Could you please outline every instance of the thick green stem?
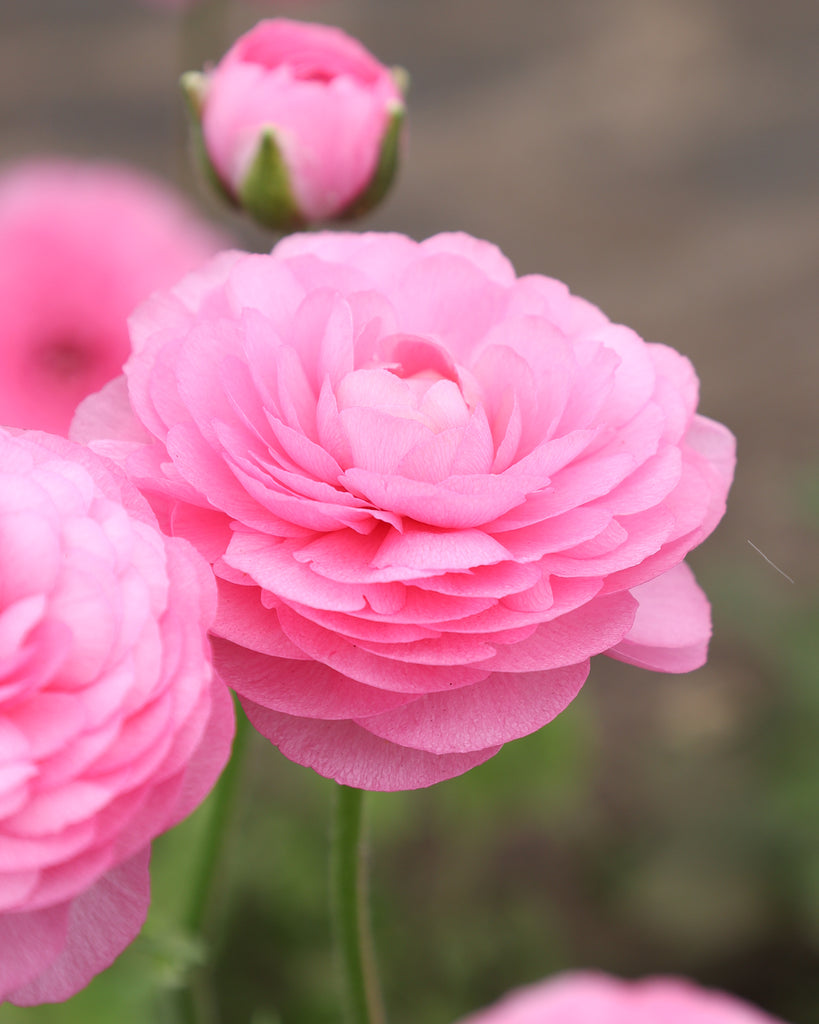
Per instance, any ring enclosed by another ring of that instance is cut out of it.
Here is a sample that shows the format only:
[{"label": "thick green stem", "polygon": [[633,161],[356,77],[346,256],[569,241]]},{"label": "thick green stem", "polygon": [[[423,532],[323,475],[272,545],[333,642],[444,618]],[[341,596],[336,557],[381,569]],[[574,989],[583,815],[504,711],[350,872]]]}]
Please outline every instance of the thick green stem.
[{"label": "thick green stem", "polygon": [[336,935],[344,981],[347,1024],[384,1024],[385,1018],[377,974],[369,915],[367,884],[367,861],[362,830],[363,791],[345,786],[338,786],[335,825],[333,839],[332,880]]}]

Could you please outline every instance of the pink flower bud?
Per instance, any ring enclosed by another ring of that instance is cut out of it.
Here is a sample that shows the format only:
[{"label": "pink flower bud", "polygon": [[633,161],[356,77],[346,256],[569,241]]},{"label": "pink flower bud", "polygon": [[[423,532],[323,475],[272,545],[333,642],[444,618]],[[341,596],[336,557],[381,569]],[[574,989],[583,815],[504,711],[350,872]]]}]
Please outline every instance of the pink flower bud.
[{"label": "pink flower bud", "polygon": [[181,79],[193,117],[198,156],[207,178],[223,196],[269,228],[289,230],[305,224],[358,216],[376,205],[388,190],[395,173],[400,132],[405,110],[399,82],[401,77],[378,62],[361,44],[336,28],[281,19],[263,20],[239,39],[214,69],[204,74],[189,72]]}]

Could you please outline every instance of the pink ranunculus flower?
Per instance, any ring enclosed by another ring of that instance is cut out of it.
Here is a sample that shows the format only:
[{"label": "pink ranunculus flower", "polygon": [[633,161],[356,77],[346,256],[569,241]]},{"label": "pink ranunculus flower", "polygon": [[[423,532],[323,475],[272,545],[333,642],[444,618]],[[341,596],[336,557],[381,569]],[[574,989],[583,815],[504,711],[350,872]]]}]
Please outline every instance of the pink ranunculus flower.
[{"label": "pink ranunculus flower", "polygon": [[187,542],[162,536],[150,508],[117,467],[65,439],[37,432],[14,434],[0,428],[0,951],[0,999],[24,1005],[65,1000],[109,964],[140,931],[149,901],[148,863],[151,840],[190,812],[205,797],[228,758],[234,717],[227,688],[213,674],[206,632],[216,608],[212,572]]},{"label": "pink ranunculus flower", "polygon": [[387,193],[396,169],[400,130],[405,108],[397,75],[376,60],[360,43],[337,28],[282,19],[263,20],[238,40],[214,69],[204,74],[189,71],[182,80],[194,121],[194,138],[205,175],[225,196],[267,226],[279,230],[365,213]]},{"label": "pink ranunculus flower", "polygon": [[128,402],[122,379],[82,405],[75,426],[77,438],[109,438],[99,448],[120,459],[174,532],[190,539],[212,564],[220,585],[215,647],[218,670],[238,692],[253,724],[290,758],[352,787],[387,790],[425,786],[461,773],[494,755],[503,743],[538,729],[568,705],[588,675],[590,657],[601,652],[648,668],[679,673],[703,664],[710,632],[710,605],[681,559],[712,531],[723,513],[734,462],[734,437],[720,424],[696,415],[697,379],[689,362],[671,348],[645,342],[551,278],[519,277],[496,247],[463,234],[442,234],[419,243],[397,234],[315,234],[290,237],[268,256],[228,253],[140,309],[131,321],[135,351],[126,368]]},{"label": "pink ranunculus flower", "polygon": [[723,992],[700,988],[688,980],[668,977],[655,977],[632,981],[626,981],[595,972],[570,972],[511,992],[490,1007],[461,1020],[458,1024],[783,1024],[755,1007]]},{"label": "pink ranunculus flower", "polygon": [[169,287],[224,246],[222,239],[196,216],[170,188],[139,172],[116,165],[42,159],[7,166],[0,174],[0,308],[2,312],[2,336],[0,340],[0,424],[66,433],[78,402],[119,373],[130,350],[127,328],[127,315],[156,289]]}]

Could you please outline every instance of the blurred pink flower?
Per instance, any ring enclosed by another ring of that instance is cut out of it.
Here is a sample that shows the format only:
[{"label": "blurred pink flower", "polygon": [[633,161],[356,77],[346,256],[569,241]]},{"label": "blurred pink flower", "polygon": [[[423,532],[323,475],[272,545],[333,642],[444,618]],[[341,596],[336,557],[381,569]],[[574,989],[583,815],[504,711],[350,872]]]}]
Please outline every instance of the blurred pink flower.
[{"label": "blurred pink flower", "polygon": [[0,999],[26,1005],[67,999],[114,959],[140,930],[149,902],[149,841],[188,814],[206,795],[228,758],[234,716],[227,689],[213,674],[206,631],[215,609],[211,571],[186,541],[163,537],[147,504],[116,467],[64,439],[40,433],[10,433],[0,428],[0,889]]},{"label": "blurred pink flower", "polygon": [[290,758],[350,786],[383,790],[426,786],[487,760],[506,742],[539,729],[570,703],[588,675],[590,655],[601,653],[659,671],[685,672],[705,662],[711,609],[682,558],[711,532],[722,515],[733,471],[734,438],[723,426],[695,414],[698,386],[691,364],[674,350],[644,341],[550,278],[520,277],[496,247],[462,234],[438,235],[419,244],[401,235],[314,234],[289,237],[268,256],[224,254],[168,294],[153,297],[132,319],[135,353],[126,367],[127,389],[138,422],[130,420],[122,379],[80,407],[77,438],[119,438],[100,447],[122,461],[162,514],[169,530],[188,537],[213,564],[221,595],[214,631],[217,668],[240,695],[252,723]]},{"label": "blurred pink flower", "polygon": [[754,1007],[730,995],[718,991],[703,989],[684,979],[658,977],[634,981],[625,981],[594,972],[577,972],[560,975],[537,984],[512,991],[492,1006],[462,1020],[458,1024],[777,1024],[776,1020]]},{"label": "blurred pink flower", "polygon": [[360,43],[337,28],[282,19],[264,20],[240,37],[214,69],[203,75],[191,72],[182,78],[195,118],[200,119],[207,176],[218,179],[227,196],[269,227],[288,230],[296,226],[365,212],[386,193],[395,170],[399,130],[404,111],[403,98],[392,72],[376,60]]},{"label": "blurred pink flower", "polygon": [[220,238],[193,214],[171,189],[138,172],[120,166],[45,159],[8,166],[0,176],[0,307],[4,319],[0,350],[0,420],[1,424],[66,433],[78,401],[118,374],[130,350],[126,321],[132,309],[158,287],[168,287],[211,256],[220,246]]}]

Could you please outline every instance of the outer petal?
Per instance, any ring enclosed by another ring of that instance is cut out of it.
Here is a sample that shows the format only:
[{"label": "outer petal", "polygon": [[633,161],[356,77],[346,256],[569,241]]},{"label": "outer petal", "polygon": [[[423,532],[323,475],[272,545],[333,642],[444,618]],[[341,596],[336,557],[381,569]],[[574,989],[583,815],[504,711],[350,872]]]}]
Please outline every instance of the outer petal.
[{"label": "outer petal", "polygon": [[396,745],[373,735],[352,721],[329,722],[318,719],[296,718],[263,708],[243,699],[242,704],[252,724],[290,759],[312,768],[319,774],[347,786],[376,791],[396,791],[420,788],[460,775],[493,756],[500,748],[496,746],[466,754],[437,755]]},{"label": "outer petal", "polygon": [[169,828],[190,814],[205,798],[213,787],[229,759],[235,730],[235,722],[232,699],[226,684],[218,676],[213,679],[211,690],[211,709],[206,728],[199,745],[186,765],[178,800],[172,816],[164,828]]},{"label": "outer petal", "polygon": [[415,699],[414,695],[395,692],[361,684],[313,659],[298,660],[277,658],[245,649],[220,638],[214,638],[214,657],[219,670],[240,696],[263,707],[292,715],[314,716],[332,720],[377,714],[403,705]]},{"label": "outer petal", "polygon": [[[150,848],[146,846],[140,853],[110,871],[90,888],[68,904],[34,912],[0,916],[0,945],[3,951],[0,997],[22,1006],[29,1006],[45,1002],[61,1002],[83,988],[95,975],[108,966],[137,935],[146,917],[150,895],[149,866]],[[3,975],[15,953],[29,954],[30,959],[25,972],[31,978],[33,960],[42,960],[35,980],[26,980],[12,988]]]},{"label": "outer petal", "polygon": [[624,639],[605,653],[618,660],[656,671],[677,673],[688,672],[705,664],[711,631],[710,603],[698,585],[690,568],[683,562],[651,581],[634,588],[631,592],[639,604],[634,624]]},{"label": "outer petal", "polygon": [[438,754],[468,753],[528,735],[546,724],[567,707],[579,691],[588,674],[589,661],[580,664],[538,673],[494,673],[482,682],[452,692],[428,694],[394,711],[358,720],[358,724],[375,735],[399,744]]}]

